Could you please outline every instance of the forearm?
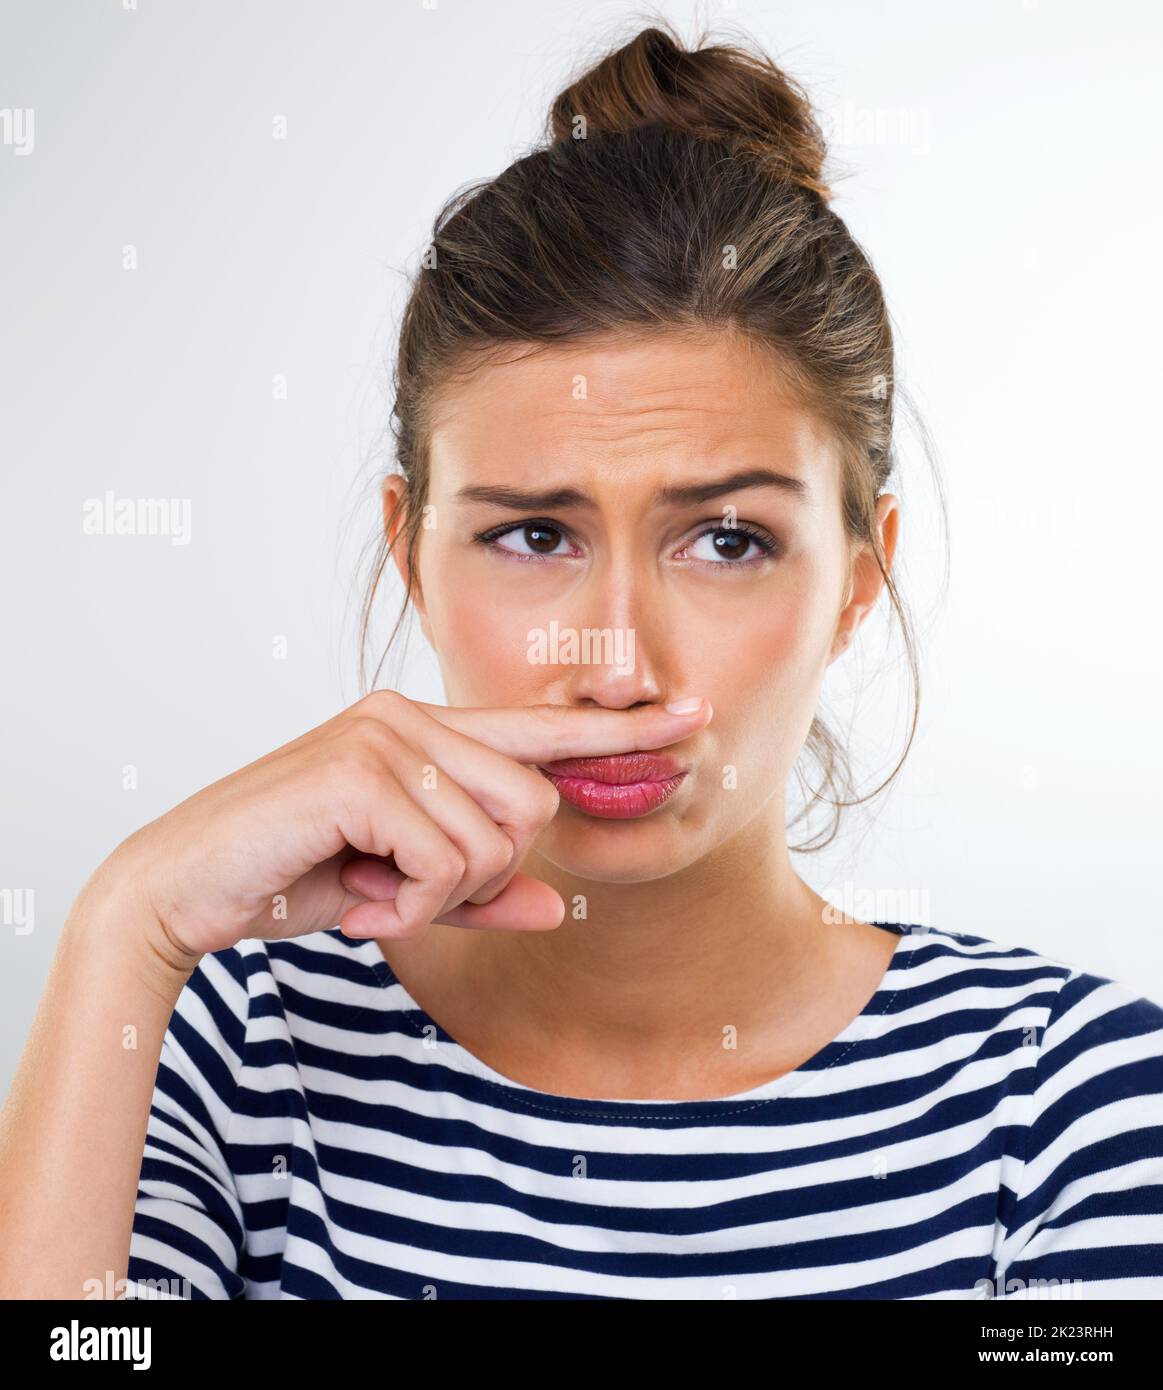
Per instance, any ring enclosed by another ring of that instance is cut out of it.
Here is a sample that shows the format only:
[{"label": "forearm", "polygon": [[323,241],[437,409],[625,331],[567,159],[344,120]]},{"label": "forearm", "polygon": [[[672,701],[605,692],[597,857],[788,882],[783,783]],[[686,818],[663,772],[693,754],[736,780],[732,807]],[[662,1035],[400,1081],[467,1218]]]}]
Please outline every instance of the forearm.
[{"label": "forearm", "polygon": [[175,1004],[197,961],[171,952],[158,925],[136,900],[130,876],[106,863],[82,890],[65,924],[10,1094],[0,1118],[0,1298],[80,1298],[95,1286],[125,1279],[140,1165],[162,1042]]}]

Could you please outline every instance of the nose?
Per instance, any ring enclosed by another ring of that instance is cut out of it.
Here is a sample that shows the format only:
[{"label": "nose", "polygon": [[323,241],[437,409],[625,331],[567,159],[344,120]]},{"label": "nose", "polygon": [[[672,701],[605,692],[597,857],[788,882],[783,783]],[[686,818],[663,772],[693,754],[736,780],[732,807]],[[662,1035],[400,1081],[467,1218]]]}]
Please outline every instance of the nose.
[{"label": "nose", "polygon": [[631,709],[639,706],[664,702],[664,691],[661,684],[639,666],[626,673],[616,667],[602,663],[575,666],[566,683],[570,703],[589,704],[612,709]]},{"label": "nose", "polygon": [[570,704],[592,704],[605,708],[628,709],[647,704],[663,703],[674,695],[673,678],[676,657],[673,624],[667,624],[663,593],[650,587],[649,576],[631,572],[628,565],[612,565],[591,572],[568,605],[571,628],[558,650],[564,693]]}]

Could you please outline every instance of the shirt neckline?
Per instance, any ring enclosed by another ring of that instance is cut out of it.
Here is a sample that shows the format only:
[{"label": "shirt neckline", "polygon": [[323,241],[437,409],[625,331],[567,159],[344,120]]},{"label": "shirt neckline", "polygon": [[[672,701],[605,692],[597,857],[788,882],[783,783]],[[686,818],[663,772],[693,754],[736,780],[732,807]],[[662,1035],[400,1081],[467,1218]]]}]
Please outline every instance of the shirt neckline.
[{"label": "shirt neckline", "polygon": [[456,1059],[456,1068],[505,1093],[506,1101],[542,1113],[552,1113],[573,1118],[620,1120],[646,1119],[657,1122],[702,1116],[718,1118],[778,1102],[801,1091],[839,1061],[870,1032],[874,1020],[890,1012],[905,970],[913,963],[913,953],[908,944],[925,927],[872,920],[871,924],[901,937],[875,991],[857,1017],[797,1068],[740,1093],[698,1100],[575,1097],[537,1090],[494,1070],[452,1037],[406,990],[373,939],[357,941],[344,935],[339,925],[326,931],[351,952],[355,960],[368,970],[380,987],[394,989],[400,999],[400,1014],[426,1041],[435,1036]]}]

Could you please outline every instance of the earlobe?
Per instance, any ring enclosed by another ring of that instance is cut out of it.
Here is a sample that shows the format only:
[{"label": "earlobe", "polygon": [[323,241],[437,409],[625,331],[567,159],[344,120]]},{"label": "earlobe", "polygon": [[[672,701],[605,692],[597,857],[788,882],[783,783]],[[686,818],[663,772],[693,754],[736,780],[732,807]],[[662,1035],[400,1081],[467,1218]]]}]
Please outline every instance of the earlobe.
[{"label": "earlobe", "polygon": [[851,644],[853,635],[863,618],[863,613],[857,605],[848,604],[843,611],[833,639],[829,664],[839,658],[848,648]]}]

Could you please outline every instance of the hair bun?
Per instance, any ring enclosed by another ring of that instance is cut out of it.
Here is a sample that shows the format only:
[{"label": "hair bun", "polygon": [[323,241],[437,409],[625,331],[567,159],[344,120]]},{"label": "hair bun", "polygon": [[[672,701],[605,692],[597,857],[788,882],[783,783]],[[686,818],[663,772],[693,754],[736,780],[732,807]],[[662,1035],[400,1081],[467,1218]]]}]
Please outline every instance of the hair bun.
[{"label": "hair bun", "polygon": [[757,159],[775,178],[787,179],[829,200],[832,192],[821,176],[827,152],[825,141],[805,91],[761,52],[734,45],[718,44],[686,50],[672,34],[659,27],[649,27],[624,46],[608,54],[565,89],[551,105],[548,126],[553,141],[574,137],[578,117],[584,118],[586,132],[622,132],[653,123],[697,138],[724,142],[736,153]]}]

